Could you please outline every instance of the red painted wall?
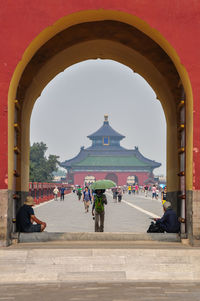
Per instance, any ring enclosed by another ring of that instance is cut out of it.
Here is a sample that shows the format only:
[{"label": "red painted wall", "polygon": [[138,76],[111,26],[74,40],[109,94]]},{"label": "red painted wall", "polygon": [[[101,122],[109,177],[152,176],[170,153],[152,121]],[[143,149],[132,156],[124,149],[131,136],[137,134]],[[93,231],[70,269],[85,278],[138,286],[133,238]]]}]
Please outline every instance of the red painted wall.
[{"label": "red painted wall", "polygon": [[19,0],[15,1],[9,0],[0,0],[0,29],[1,33],[0,37],[1,41],[0,54],[0,135],[0,189],[7,188],[7,184],[6,180],[7,174],[7,99],[9,84],[15,68],[23,55],[24,51],[31,42],[42,30],[51,25],[59,19],[66,15],[83,10],[102,9],[116,10],[126,12],[137,16],[148,23],[151,27],[157,29],[168,41],[174,48],[178,54],[182,63],[188,72],[192,85],[194,100],[194,169],[195,178],[194,189],[200,189],[200,103],[199,99],[200,79],[200,62],[199,58],[200,40],[200,2],[197,0],[164,0],[166,1],[156,0],[152,1],[146,0],[78,0],[75,1],[71,0]]},{"label": "red painted wall", "polygon": [[[119,186],[126,185],[127,181],[127,177],[133,175],[137,176],[138,178],[139,185],[143,185],[145,180],[147,180],[149,176],[149,173],[145,172],[139,172],[135,173],[131,172],[112,172],[118,176],[118,184]],[[84,183],[85,177],[89,175],[92,176],[94,176],[96,180],[98,180],[105,179],[107,174],[111,172],[90,172],[92,173],[84,172],[75,172],[74,175],[74,184],[77,185],[81,185],[81,187]]]}]

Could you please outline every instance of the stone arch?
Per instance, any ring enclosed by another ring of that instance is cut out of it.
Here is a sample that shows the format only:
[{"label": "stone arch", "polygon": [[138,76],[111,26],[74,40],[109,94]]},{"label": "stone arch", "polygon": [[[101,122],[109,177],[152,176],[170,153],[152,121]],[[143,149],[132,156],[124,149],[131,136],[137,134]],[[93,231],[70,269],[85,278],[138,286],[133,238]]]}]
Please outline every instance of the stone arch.
[{"label": "stone arch", "polygon": [[87,175],[84,180],[84,184],[86,185],[86,184],[90,183],[90,184],[96,181],[96,178],[92,175]]},{"label": "stone arch", "polygon": [[105,177],[105,179],[113,181],[117,184],[115,185],[118,185],[118,177],[116,173],[108,173]]},{"label": "stone arch", "polygon": [[133,174],[133,175],[128,176],[127,179],[127,183],[128,185],[137,184],[135,183],[139,184],[138,177],[137,176]]},{"label": "stone arch", "polygon": [[[30,117],[34,103],[50,80],[65,69],[73,64],[89,59],[112,59],[126,65],[142,76],[151,85],[162,105],[165,114],[167,125],[167,179],[168,191],[175,195],[179,190],[179,179],[177,175],[179,173],[178,144],[177,126],[178,126],[177,110],[184,91],[186,98],[187,107],[186,114],[186,190],[192,190],[192,138],[193,102],[190,82],[187,73],[174,49],[161,34],[142,20],[126,13],[102,10],[82,12],[64,17],[53,25],[45,30],[29,45],[15,71],[10,85],[8,113],[9,122],[8,185],[10,190],[16,190],[25,195],[28,190],[29,162],[29,141]],[[16,170],[18,177],[13,174],[13,170]],[[16,128],[20,129],[16,137]],[[17,148],[20,152],[12,151]],[[17,125],[13,129],[13,124]]]}]

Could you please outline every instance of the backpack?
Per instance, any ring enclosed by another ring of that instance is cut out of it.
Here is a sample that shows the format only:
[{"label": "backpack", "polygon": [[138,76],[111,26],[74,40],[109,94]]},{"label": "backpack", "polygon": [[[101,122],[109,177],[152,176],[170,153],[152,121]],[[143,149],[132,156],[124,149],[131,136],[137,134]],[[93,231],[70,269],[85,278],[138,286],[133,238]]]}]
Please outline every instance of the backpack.
[{"label": "backpack", "polygon": [[103,196],[99,196],[95,195],[95,211],[98,213],[100,213],[104,211],[104,207]]},{"label": "backpack", "polygon": [[151,222],[151,224],[148,229],[147,232],[148,233],[164,233],[164,231],[159,224],[157,224],[153,222]]}]

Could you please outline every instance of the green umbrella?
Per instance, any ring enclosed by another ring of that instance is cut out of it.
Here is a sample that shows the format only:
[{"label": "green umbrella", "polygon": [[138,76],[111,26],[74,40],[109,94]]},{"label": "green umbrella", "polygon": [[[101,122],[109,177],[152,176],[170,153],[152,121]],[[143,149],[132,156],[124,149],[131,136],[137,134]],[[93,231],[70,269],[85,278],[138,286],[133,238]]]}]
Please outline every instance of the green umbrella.
[{"label": "green umbrella", "polygon": [[90,186],[90,189],[94,190],[103,189],[108,189],[114,187],[116,187],[116,183],[110,180],[99,180],[95,182]]}]

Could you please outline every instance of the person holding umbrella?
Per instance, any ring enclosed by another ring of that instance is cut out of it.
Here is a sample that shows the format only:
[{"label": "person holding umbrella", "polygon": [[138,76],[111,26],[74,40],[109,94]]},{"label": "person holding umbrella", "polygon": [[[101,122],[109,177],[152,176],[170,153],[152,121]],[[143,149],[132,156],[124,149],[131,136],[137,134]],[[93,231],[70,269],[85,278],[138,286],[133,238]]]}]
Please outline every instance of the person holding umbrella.
[{"label": "person holding umbrella", "polygon": [[[107,204],[107,199],[105,193],[104,195],[105,190],[103,189],[97,189],[99,190],[95,190],[93,205],[92,210],[92,215],[95,216],[95,232],[104,232],[104,220],[105,214],[104,205]],[[95,210],[95,214],[94,212]]]},{"label": "person holding umbrella", "polygon": [[116,183],[110,180],[99,180],[92,184],[90,188],[95,192],[93,199],[92,215],[95,217],[95,232],[104,232],[104,220],[105,214],[104,205],[107,204],[107,199],[105,194],[105,190],[114,187],[116,187]]}]

